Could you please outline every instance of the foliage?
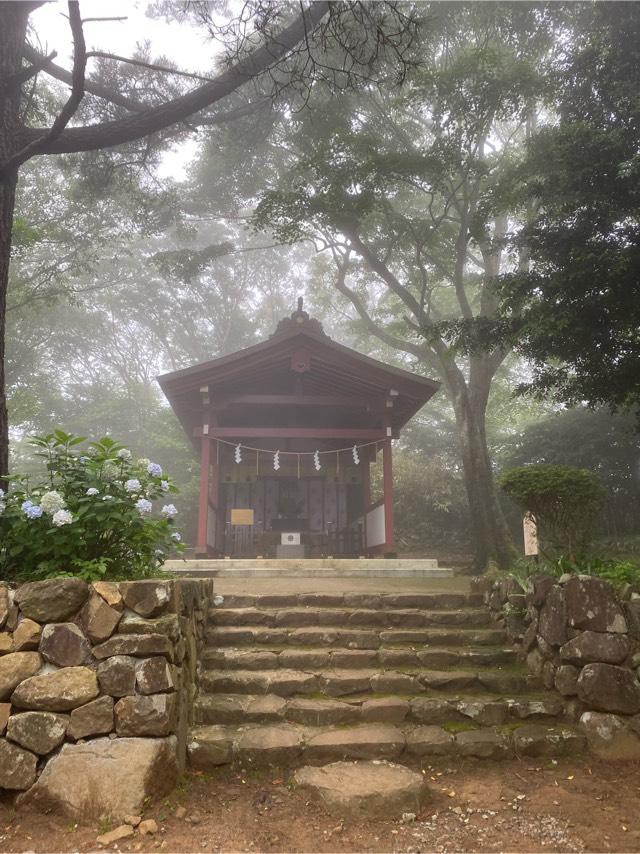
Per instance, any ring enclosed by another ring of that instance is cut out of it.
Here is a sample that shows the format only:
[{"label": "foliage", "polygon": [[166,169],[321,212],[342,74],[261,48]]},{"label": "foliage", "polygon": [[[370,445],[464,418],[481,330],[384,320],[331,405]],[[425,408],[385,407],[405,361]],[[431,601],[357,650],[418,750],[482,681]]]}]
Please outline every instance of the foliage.
[{"label": "foliage", "polygon": [[515,346],[533,364],[533,372],[520,389],[572,404],[582,403],[640,410],[640,207],[640,8],[637,3],[575,3],[567,17],[564,47],[556,59],[552,111],[549,121],[528,142],[527,155],[518,169],[522,201],[536,211],[530,222],[513,231],[511,245],[530,254],[531,270],[509,270],[498,287],[500,306],[496,322],[458,324],[458,333],[475,347]]},{"label": "foliage", "polygon": [[[405,448],[394,453],[394,513],[397,547],[403,552],[426,552],[434,548],[455,550],[459,548],[468,549],[468,507],[461,476],[447,466],[443,459],[430,457],[423,453]],[[374,495],[381,490],[381,465],[372,467],[372,491]]]},{"label": "foliage", "polygon": [[573,555],[583,555],[594,535],[594,523],[605,499],[605,490],[598,478],[593,472],[572,466],[539,464],[520,467],[506,472],[499,478],[502,489],[526,511],[532,513],[536,521],[541,547],[551,553],[562,553],[567,551]]},{"label": "foliage", "polygon": [[[613,542],[640,532],[640,483],[638,468],[640,442],[634,417],[628,414],[613,414],[605,407],[594,410],[582,406],[574,409],[550,412],[543,418],[539,417],[540,405],[530,397],[522,397],[517,400],[519,407],[527,400],[539,416],[533,420],[516,422],[500,437],[496,455],[500,470],[533,463],[566,464],[588,469],[596,473],[607,489],[607,496],[598,527],[602,527],[605,537]],[[521,528],[521,519],[518,513],[517,526]]]},{"label": "foliage", "polygon": [[625,560],[613,557],[596,556],[580,559],[564,554],[553,560],[543,559],[536,561],[523,558],[515,562],[506,574],[517,582],[523,592],[529,592],[532,588],[531,580],[539,575],[551,576],[558,579],[564,575],[590,575],[608,580],[617,590],[626,585],[630,585],[634,589],[640,592],[640,561],[634,560]]},{"label": "foliage", "polygon": [[173,529],[173,518],[177,512],[173,504],[165,503],[159,516],[151,516],[153,500],[165,498],[178,491],[159,465],[146,459],[133,461],[131,451],[108,437],[82,447],[86,439],[58,430],[45,436],[32,438],[30,444],[37,448],[36,455],[45,461],[46,476],[12,475],[9,493],[0,495],[0,576],[10,579],[34,579],[66,574],[78,575],[88,580],[137,577],[156,574],[169,553],[183,551],[180,534]]}]

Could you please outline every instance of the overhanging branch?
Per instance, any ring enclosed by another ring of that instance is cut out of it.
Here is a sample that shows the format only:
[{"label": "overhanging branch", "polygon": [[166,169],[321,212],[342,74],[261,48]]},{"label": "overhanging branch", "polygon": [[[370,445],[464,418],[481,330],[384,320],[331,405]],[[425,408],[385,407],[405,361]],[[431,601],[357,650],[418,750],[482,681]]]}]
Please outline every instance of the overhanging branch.
[{"label": "overhanging branch", "polygon": [[251,79],[268,69],[304,39],[306,33],[317,26],[329,11],[330,3],[325,0],[313,3],[288,26],[266,44],[250,53],[214,80],[184,95],[158,106],[118,120],[79,128],[68,128],[54,138],[49,137],[50,132],[25,127],[22,136],[28,146],[46,137],[48,141],[34,153],[57,154],[102,149],[134,141],[184,120],[221,100]]}]

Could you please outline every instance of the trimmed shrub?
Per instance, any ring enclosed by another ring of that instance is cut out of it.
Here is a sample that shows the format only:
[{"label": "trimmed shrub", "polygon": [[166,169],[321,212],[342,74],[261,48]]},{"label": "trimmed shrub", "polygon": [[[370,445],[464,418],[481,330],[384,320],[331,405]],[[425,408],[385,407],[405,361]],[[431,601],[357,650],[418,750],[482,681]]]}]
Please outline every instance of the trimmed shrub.
[{"label": "trimmed shrub", "polygon": [[567,465],[538,464],[516,468],[504,473],[500,479],[500,484],[505,493],[519,505],[523,511],[532,513],[536,521],[540,546],[543,553],[557,555],[565,553],[574,556],[585,555],[595,535],[596,520],[605,500],[606,491],[596,474],[588,470]]}]

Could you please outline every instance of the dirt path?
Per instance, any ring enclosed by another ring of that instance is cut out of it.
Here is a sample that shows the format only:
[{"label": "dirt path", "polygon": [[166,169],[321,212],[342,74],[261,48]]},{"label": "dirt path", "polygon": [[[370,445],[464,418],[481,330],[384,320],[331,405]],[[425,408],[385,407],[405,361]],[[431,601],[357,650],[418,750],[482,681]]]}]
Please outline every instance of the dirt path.
[{"label": "dirt path", "polygon": [[[289,786],[288,775],[233,772],[227,769],[210,775],[188,774],[174,794],[163,802],[148,805],[144,818],[155,818],[159,827],[155,835],[134,836],[116,843],[119,851],[210,852],[228,851],[373,852],[437,852],[640,851],[640,763],[613,765],[584,759],[573,761],[524,760],[495,763],[472,761],[422,766],[433,794],[417,820],[377,821],[340,820],[317,806],[306,803],[302,793]],[[0,852],[98,851],[95,838],[109,826],[75,826],[66,819],[25,811],[14,812],[7,803],[0,803]],[[177,807],[187,808],[185,817],[175,817]]]}]

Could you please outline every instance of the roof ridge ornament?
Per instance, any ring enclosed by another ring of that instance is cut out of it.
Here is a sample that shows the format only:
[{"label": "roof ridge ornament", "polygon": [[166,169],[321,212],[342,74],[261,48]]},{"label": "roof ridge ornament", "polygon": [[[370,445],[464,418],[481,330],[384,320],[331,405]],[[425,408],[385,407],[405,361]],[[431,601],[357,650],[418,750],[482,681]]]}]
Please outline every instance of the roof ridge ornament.
[{"label": "roof ridge ornament", "polygon": [[327,337],[320,321],[312,317],[303,309],[303,297],[299,296],[297,300],[297,309],[290,316],[280,320],[276,329],[271,337],[274,337],[285,334],[292,334],[293,332],[302,330]]}]

